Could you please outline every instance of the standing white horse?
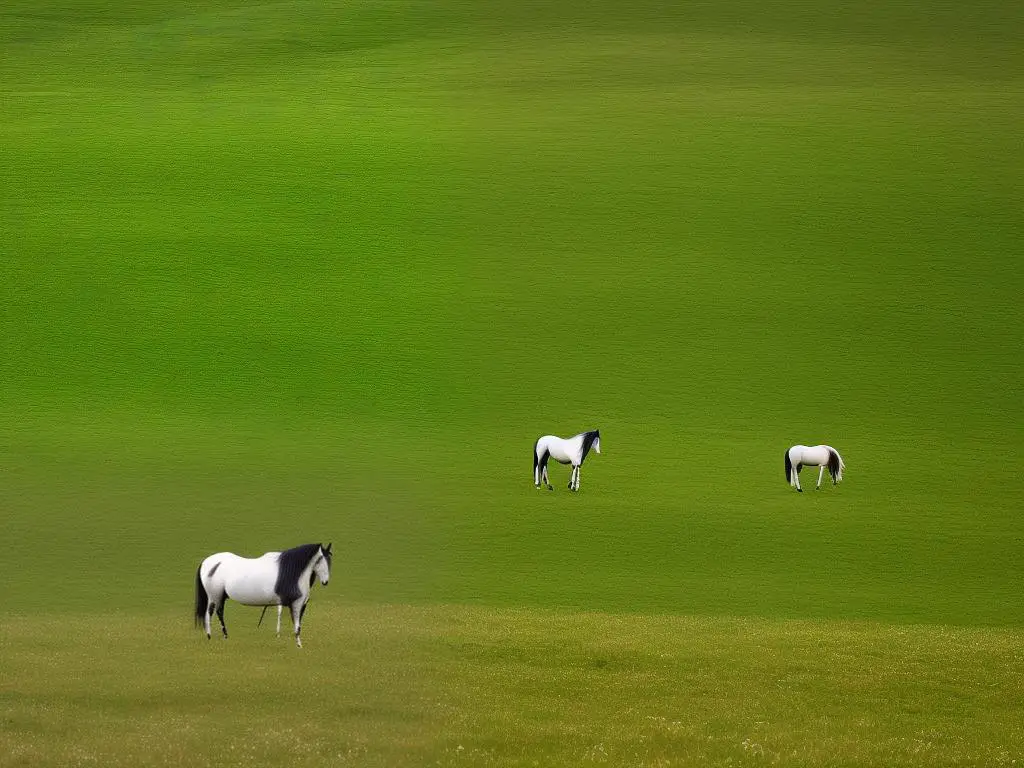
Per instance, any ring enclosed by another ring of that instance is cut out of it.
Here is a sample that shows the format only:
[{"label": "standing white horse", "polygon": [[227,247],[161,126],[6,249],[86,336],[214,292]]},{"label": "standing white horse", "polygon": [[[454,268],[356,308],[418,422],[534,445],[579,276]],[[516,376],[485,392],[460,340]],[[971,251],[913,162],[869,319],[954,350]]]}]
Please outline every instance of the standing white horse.
[{"label": "standing white horse", "polygon": [[227,634],[224,618],[225,601],[230,598],[246,605],[261,606],[289,606],[297,645],[301,647],[301,622],[314,581],[318,577],[323,585],[328,585],[332,557],[331,544],[306,544],[281,552],[269,552],[258,558],[245,558],[225,551],[205,558],[196,572],[196,592],[195,615],[196,622],[202,621],[207,637],[211,637],[211,618],[216,611],[225,639]]},{"label": "standing white horse", "polygon": [[802,445],[794,445],[785,453],[785,469],[786,479],[797,491],[802,492],[799,480],[799,474],[803,466],[820,466],[816,490],[820,488],[824,472],[827,466],[834,485],[842,480],[842,475],[845,465],[839,453],[829,445],[821,445],[810,447]]},{"label": "standing white horse", "polygon": [[550,457],[562,464],[571,464],[572,466],[568,487],[571,491],[578,491],[580,480],[580,468],[591,448],[600,455],[600,430],[593,430],[565,439],[555,436],[548,435],[538,438],[535,444],[533,454],[533,465],[535,486],[540,489],[542,481],[550,490],[554,490],[549,482],[547,466]]}]

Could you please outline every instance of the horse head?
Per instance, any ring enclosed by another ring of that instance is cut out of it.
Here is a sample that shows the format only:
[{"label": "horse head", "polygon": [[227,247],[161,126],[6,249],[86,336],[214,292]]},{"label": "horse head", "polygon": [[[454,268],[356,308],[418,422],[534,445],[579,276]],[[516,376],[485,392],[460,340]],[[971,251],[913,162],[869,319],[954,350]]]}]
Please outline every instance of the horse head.
[{"label": "horse head", "polygon": [[314,564],[314,572],[319,578],[322,585],[326,586],[329,581],[332,556],[331,542],[325,548],[321,543],[319,554],[321,555],[316,560]]}]

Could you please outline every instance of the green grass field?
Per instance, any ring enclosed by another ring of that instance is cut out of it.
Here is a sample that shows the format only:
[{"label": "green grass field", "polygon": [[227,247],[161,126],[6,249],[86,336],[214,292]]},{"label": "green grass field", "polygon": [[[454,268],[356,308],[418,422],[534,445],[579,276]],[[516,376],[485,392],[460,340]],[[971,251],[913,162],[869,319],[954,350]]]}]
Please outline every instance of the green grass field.
[{"label": "green grass field", "polygon": [[[9,1],[0,11],[0,464],[0,608],[0,765],[238,764],[993,765],[1024,761],[1024,567],[1021,270],[1024,95],[1023,12],[1011,3],[661,3],[360,0],[115,4],[87,0]],[[257,610],[228,605],[231,641],[209,643],[190,624],[194,567],[220,549],[252,554],[321,539],[336,548],[332,584],[314,592],[302,650],[256,626]],[[553,466],[554,493],[533,490],[529,454],[535,437],[601,428],[603,453],[585,463],[580,494],[566,491],[567,469]],[[783,480],[782,453],[794,442],[835,444],[849,465],[842,485],[796,495]]]}]

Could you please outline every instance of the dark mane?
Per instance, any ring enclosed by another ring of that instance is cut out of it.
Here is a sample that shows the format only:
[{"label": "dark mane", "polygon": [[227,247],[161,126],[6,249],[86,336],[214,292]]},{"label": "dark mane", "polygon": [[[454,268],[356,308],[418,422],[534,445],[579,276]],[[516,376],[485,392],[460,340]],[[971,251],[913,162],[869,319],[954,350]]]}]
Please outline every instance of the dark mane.
[{"label": "dark mane", "polygon": [[290,604],[299,598],[302,594],[299,584],[299,577],[321,548],[321,544],[305,544],[281,552],[278,558],[279,569],[275,587],[276,594],[280,597],[282,604]]},{"label": "dark mane", "polygon": [[583,433],[583,439],[582,452],[580,462],[582,464],[589,452],[595,440],[597,440],[600,436],[599,430],[595,430]]}]

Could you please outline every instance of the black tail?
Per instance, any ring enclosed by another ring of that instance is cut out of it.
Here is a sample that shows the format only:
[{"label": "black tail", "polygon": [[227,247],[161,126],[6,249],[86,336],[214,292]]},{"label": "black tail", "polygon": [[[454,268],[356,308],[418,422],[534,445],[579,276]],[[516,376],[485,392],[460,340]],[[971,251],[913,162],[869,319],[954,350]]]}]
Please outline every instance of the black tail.
[{"label": "black tail", "polygon": [[785,453],[784,464],[785,462],[785,469],[786,481],[787,483],[791,482],[792,472],[792,465],[788,449]]},{"label": "black tail", "polygon": [[828,470],[832,478],[833,484],[836,484],[840,469],[840,459],[838,454],[835,450],[829,449]]},{"label": "black tail", "polygon": [[537,447],[539,443],[539,438],[535,443],[533,451],[533,469],[535,475],[536,473],[538,465]]},{"label": "black tail", "polygon": [[196,576],[195,616],[195,624],[198,625],[202,622],[205,622],[205,616],[208,609],[209,602],[207,593],[202,583],[201,576],[201,567],[197,569]]}]

